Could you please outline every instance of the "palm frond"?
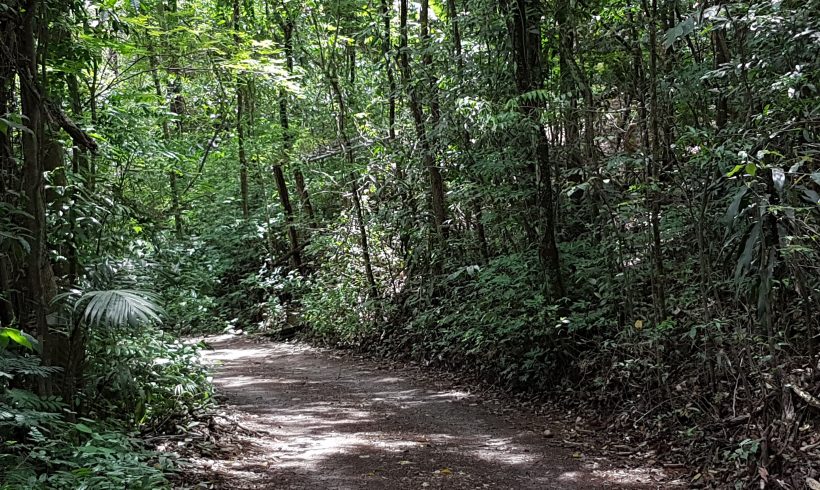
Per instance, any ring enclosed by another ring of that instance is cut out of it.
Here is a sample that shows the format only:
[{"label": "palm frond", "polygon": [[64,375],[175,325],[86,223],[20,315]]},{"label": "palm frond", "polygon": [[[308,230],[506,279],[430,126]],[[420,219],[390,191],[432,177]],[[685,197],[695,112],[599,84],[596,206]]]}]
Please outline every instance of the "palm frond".
[{"label": "palm frond", "polygon": [[111,327],[126,326],[136,327],[140,324],[152,322],[161,323],[161,316],[165,313],[158,303],[158,298],[155,294],[143,291],[124,289],[92,291],[83,293],[75,305],[75,311],[82,310],[82,321],[91,326],[107,326]]}]

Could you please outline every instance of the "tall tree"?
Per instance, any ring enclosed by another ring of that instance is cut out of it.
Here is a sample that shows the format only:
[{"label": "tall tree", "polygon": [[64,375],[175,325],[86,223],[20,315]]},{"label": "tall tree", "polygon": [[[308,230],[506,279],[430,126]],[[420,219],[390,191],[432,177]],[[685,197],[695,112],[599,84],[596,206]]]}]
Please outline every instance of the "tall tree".
[{"label": "tall tree", "polygon": [[[408,0],[402,0],[400,4],[400,42],[399,46],[402,80],[407,98],[409,108],[413,118],[416,135],[419,142],[422,156],[422,163],[428,174],[430,194],[430,203],[433,219],[434,230],[443,245],[447,235],[446,224],[446,207],[444,183],[440,169],[436,163],[434,151],[425,122],[425,117],[419,87],[420,83],[413,79],[410,63],[410,50],[408,44]],[[422,40],[422,50],[429,50],[429,28],[428,24],[429,8],[429,2],[422,0],[420,15],[420,36]],[[430,62],[429,55],[424,53],[422,62],[423,66],[428,67]],[[436,103],[432,102],[434,113]],[[433,115],[434,121],[439,116]]]},{"label": "tall tree", "polygon": [[541,58],[541,11],[540,2],[533,0],[509,0],[504,5],[509,16],[509,32],[513,53],[516,86],[521,100],[520,111],[531,120],[533,145],[525,146],[527,159],[535,162],[530,168],[535,177],[541,229],[539,251],[547,278],[546,284],[553,300],[561,299],[565,293],[558,248],[555,237],[555,217],[550,146],[545,130],[539,119],[538,104],[526,101],[535,99],[525,97],[529,93],[542,89],[544,75]]}]

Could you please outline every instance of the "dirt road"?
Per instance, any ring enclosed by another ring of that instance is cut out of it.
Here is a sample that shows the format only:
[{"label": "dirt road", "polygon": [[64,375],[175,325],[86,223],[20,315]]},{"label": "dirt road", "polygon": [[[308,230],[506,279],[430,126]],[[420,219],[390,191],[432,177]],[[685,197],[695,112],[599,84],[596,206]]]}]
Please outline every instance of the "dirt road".
[{"label": "dirt road", "polygon": [[376,362],[343,356],[297,343],[278,343],[238,336],[225,336],[207,340],[213,349],[205,356],[215,364],[215,383],[228,404],[226,410],[236,414],[241,425],[254,432],[231,459],[198,460],[204,487],[232,489],[418,489],[427,488],[472,489],[480,488],[509,489],[667,488],[660,470],[625,468],[565,445],[555,433],[561,430],[540,417],[525,413],[496,400],[486,400],[457,389],[442,376],[407,368],[389,368]]}]

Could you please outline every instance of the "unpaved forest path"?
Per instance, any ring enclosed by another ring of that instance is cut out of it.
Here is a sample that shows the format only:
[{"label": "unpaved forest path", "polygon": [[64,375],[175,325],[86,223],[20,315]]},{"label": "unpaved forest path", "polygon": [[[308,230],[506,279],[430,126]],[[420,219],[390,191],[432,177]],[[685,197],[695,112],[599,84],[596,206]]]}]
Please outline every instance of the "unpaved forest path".
[{"label": "unpaved forest path", "polygon": [[453,383],[432,372],[419,373],[416,369],[393,367],[296,343],[273,342],[241,336],[223,336],[206,340],[213,350],[207,351],[206,358],[215,363],[215,384],[227,401],[226,411],[236,416],[240,426],[253,432],[239,446],[238,453],[227,459],[196,459],[196,477],[204,488],[247,489],[411,489],[431,488],[464,489],[484,488],[509,489],[667,488],[660,470],[630,469],[564,447],[558,437],[546,438],[542,432],[549,427],[543,417],[525,413],[494,400],[486,401],[453,388]]}]

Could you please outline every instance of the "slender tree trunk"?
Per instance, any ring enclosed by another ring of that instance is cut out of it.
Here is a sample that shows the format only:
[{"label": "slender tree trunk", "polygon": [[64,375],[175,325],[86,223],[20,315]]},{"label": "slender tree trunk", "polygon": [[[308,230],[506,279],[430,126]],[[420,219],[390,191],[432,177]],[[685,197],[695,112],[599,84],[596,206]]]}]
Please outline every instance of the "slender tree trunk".
[{"label": "slender tree trunk", "polygon": [[[396,137],[395,129],[396,113],[396,84],[393,69],[391,37],[391,9],[388,0],[381,0],[380,5],[380,11],[383,22],[383,30],[382,55],[384,60],[388,84],[388,143],[392,144]],[[397,171],[399,179],[403,179],[401,167],[397,164]]]},{"label": "slender tree trunk", "polygon": [[329,76],[329,82],[338,107],[337,118],[337,131],[342,149],[347,163],[351,169],[349,176],[352,196],[360,238],[360,244],[362,248],[362,255],[366,277],[371,294],[374,299],[378,297],[378,292],[373,271],[369,244],[361,200],[358,188],[358,177],[353,169],[355,164],[355,159],[346,128],[346,106],[338,79],[334,76]]},{"label": "slender tree trunk", "polygon": [[[82,271],[82,265],[80,264],[76,231],[76,223],[77,213],[73,205],[69,210],[69,219],[72,238],[68,252],[69,271],[68,282],[71,285],[75,285]],[[87,183],[89,170],[89,160],[87,151],[76,145],[72,151],[72,173],[76,176],[80,176],[84,184]],[[83,110],[77,77],[74,73],[68,76],[68,86],[73,116],[79,119],[83,118]],[[76,200],[77,191],[73,191],[72,200]]]},{"label": "slender tree trunk", "polygon": [[[400,19],[400,63],[403,82],[408,98],[408,104],[413,117],[416,135],[421,147],[423,167],[428,171],[431,194],[431,210],[433,215],[435,231],[442,245],[445,243],[446,235],[445,223],[446,219],[446,206],[444,198],[444,186],[440,171],[436,165],[435,160],[425,126],[423,110],[416,83],[412,81],[408,49],[408,0],[401,0]],[[427,14],[427,2],[424,1],[422,11],[426,20]],[[426,30],[426,21],[422,30],[423,34]]]},{"label": "slender tree trunk", "polygon": [[291,204],[283,170],[281,165],[276,164],[272,167],[279,197],[284,210],[287,224],[288,235],[291,251],[291,259],[295,268],[297,268],[303,276],[306,274],[302,261],[297,231],[295,226],[293,209]]},{"label": "slender tree trunk", "polygon": [[[298,235],[296,228],[293,209],[290,200],[289,193],[281,164],[274,164],[273,170],[280,201],[284,210],[287,224],[288,233],[288,237],[291,249],[291,258],[294,265],[304,276],[306,272],[303,266],[300,250]],[[279,106],[280,124],[283,132],[284,160],[288,162],[292,145],[292,136],[290,132],[287,94],[284,90],[280,90],[279,99]],[[292,26],[287,24],[285,36],[289,42]]]},{"label": "slender tree trunk", "polygon": [[[172,213],[174,217],[175,233],[178,239],[183,237],[183,222],[181,206],[181,199],[178,182],[178,172],[175,167],[169,174],[169,184],[171,192],[172,202]],[[182,96],[180,92],[180,83],[177,75],[170,90],[171,99],[170,104],[171,113],[175,114],[177,118],[176,123],[176,134],[181,137],[183,130],[183,124],[184,104]]]},{"label": "slender tree trunk", "polygon": [[[538,108],[535,104],[522,102],[520,110],[529,117],[534,127],[534,143],[531,149],[535,158],[533,173],[536,178],[537,200],[542,227],[540,238],[539,253],[547,278],[547,289],[552,300],[565,296],[559,253],[555,238],[555,216],[550,157],[550,144],[543,126],[539,121]],[[540,52],[541,40],[540,9],[538,0],[509,0],[505,5],[511,17],[510,34],[512,40],[516,85],[520,95],[543,87],[543,75]]]},{"label": "slender tree trunk", "polygon": [[[273,170],[280,202],[284,210],[287,223],[288,237],[291,250],[291,261],[304,277],[306,273],[302,259],[294,214],[282,166],[274,163]],[[288,163],[293,143],[293,139],[290,129],[288,106],[288,95],[284,89],[280,89],[279,96],[279,107],[280,125],[283,133],[284,161]],[[289,75],[293,69],[292,44],[292,38],[294,25],[289,18],[282,27],[284,32],[287,70]],[[295,169],[294,174],[297,190],[306,211],[311,219],[313,218],[310,203],[304,183],[304,178],[299,170]]]},{"label": "slender tree trunk", "polygon": [[[14,303],[12,299],[15,294],[12,285],[11,271],[17,268],[9,254],[0,251],[0,326],[10,326],[15,314]],[[17,186],[12,182],[16,167],[12,152],[11,131],[0,132],[0,203],[6,203],[10,198],[8,190]],[[0,114],[6,114],[10,112],[14,97],[13,90],[16,66],[0,66]],[[14,51],[14,29],[9,22],[0,19],[0,43]],[[12,217],[6,217],[11,223]]]},{"label": "slender tree trunk", "polygon": [[237,133],[238,155],[240,166],[240,190],[242,213],[244,219],[248,220],[250,215],[249,202],[248,165],[246,153],[244,120],[245,116],[244,112],[245,106],[244,87],[240,79],[236,90],[237,104]]},{"label": "slender tree trunk", "polygon": [[[177,174],[176,169],[171,169],[168,173],[172,205],[172,214],[174,218],[174,225],[176,236],[181,239],[182,236],[183,224],[180,203],[180,198],[177,180]],[[155,88],[156,95],[162,100],[163,94],[158,72],[158,67],[153,56],[151,56],[152,70],[152,76]],[[162,123],[163,139],[167,146],[171,141],[171,137],[170,128],[167,120],[163,120]]]},{"label": "slender tree trunk", "polygon": [[[713,46],[714,56],[713,69],[717,70],[723,65],[727,63],[731,60],[731,55],[724,31],[721,27],[711,31],[711,38]],[[728,121],[729,108],[728,105],[728,99],[723,88],[719,88],[716,103],[716,113],[715,113],[717,129],[720,131],[724,129]],[[719,6],[721,2],[714,2]]]},{"label": "slender tree trunk", "polygon": [[[446,247],[446,241],[448,234],[446,192],[444,180],[436,159],[433,140],[429,131],[425,131],[425,137],[427,149],[426,165],[430,181],[431,205],[435,225],[441,248]],[[440,111],[437,90],[437,81],[433,75],[432,56],[432,44],[429,32],[429,0],[422,0],[420,10],[420,34],[422,54],[422,66],[426,74],[430,112],[430,117],[433,128],[436,131],[440,121]],[[421,124],[424,127],[423,120]]]},{"label": "slender tree trunk", "polygon": [[[174,227],[177,238],[181,238],[183,234],[183,228],[177,170],[172,168],[168,172],[169,188],[171,196],[171,212],[174,218]],[[149,34],[147,44],[149,52],[148,56],[155,93],[160,101],[165,97],[161,85],[159,73],[160,68],[156,52],[150,35]],[[160,0],[157,4],[160,19],[160,23],[163,29],[167,31],[169,28],[165,12],[165,0]],[[170,127],[167,120],[163,119],[162,124],[163,138],[167,147],[171,142],[171,134]],[[170,113],[177,113],[177,108],[174,100],[168,100]],[[166,40],[162,43],[165,49],[171,49]],[[171,72],[176,63],[172,56],[171,67]],[[172,3],[170,8],[173,13],[176,9],[176,5]],[[178,129],[181,129],[181,122],[178,121]]]},{"label": "slender tree trunk", "polygon": [[316,220],[314,211],[307,188],[303,172],[298,167],[293,169],[294,182],[302,207],[310,222],[310,226],[315,229],[318,228],[318,224]]},{"label": "slender tree trunk", "polygon": [[[237,75],[236,99],[237,107],[236,120],[238,152],[238,157],[240,165],[240,191],[242,214],[244,219],[248,220],[250,216],[248,176],[248,165],[246,153],[245,138],[245,85],[242,74]],[[240,24],[240,0],[234,0],[232,18],[233,36],[234,42],[237,48],[241,45],[241,38],[239,34]]]},{"label": "slender tree trunk", "polygon": [[[295,185],[300,201],[302,208],[309,220],[312,228],[318,228],[315,218],[315,214],[306,185],[304,175],[299,166],[294,166],[292,171]],[[288,96],[285,90],[281,89],[279,94],[280,100],[280,122],[282,126],[284,143],[286,152],[289,152],[293,144],[293,136],[290,130],[288,111]],[[292,75],[294,69],[293,46],[293,37],[295,28],[295,24],[292,19],[288,18],[282,25],[284,37],[284,44],[286,59],[286,65],[288,76]]]},{"label": "slender tree trunk", "polygon": [[646,8],[646,0],[644,0],[644,7],[649,18],[650,82],[651,111],[650,118],[651,138],[650,142],[651,150],[651,156],[649,160],[650,190],[650,224],[652,233],[654,265],[655,269],[657,322],[664,321],[666,314],[665,271],[660,233],[660,205],[659,201],[660,169],[665,159],[661,149],[660,124],[662,105],[659,99],[658,86],[657,20],[657,0],[651,0],[651,8]]},{"label": "slender tree trunk", "polygon": [[570,1],[558,1],[556,8],[555,19],[558,25],[558,43],[561,93],[567,100],[567,106],[564,111],[564,143],[569,150],[570,160],[570,166],[577,167],[582,163],[579,157],[578,144],[580,131],[579,126],[577,100],[577,86],[574,76],[573,69],[575,38],[572,7]]},{"label": "slender tree trunk", "polygon": [[[456,0],[447,0],[447,11],[450,22],[453,48],[454,54],[456,61],[457,77],[459,86],[463,87],[465,79],[464,72],[464,60],[460,29],[458,21],[458,12],[456,4]],[[486,236],[485,228],[483,222],[483,214],[480,202],[477,197],[470,201],[470,206],[475,218],[473,226],[476,232],[476,238],[479,244],[479,249],[482,257],[485,261],[489,259],[489,248]],[[472,147],[472,137],[469,130],[460,121],[455,122],[461,129],[461,137],[464,150],[471,163],[474,163],[474,159]],[[477,180],[480,186],[484,185],[483,179],[479,178]]]}]

